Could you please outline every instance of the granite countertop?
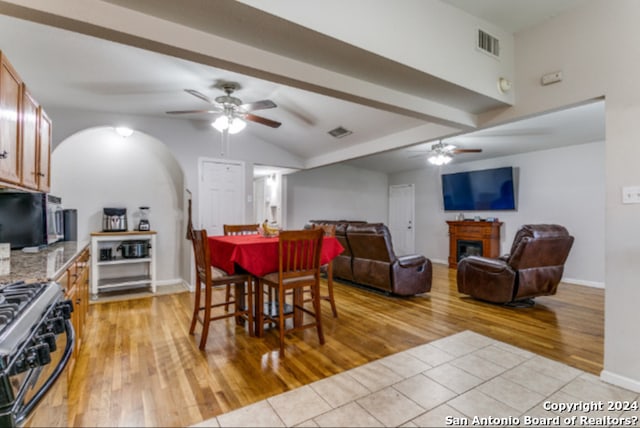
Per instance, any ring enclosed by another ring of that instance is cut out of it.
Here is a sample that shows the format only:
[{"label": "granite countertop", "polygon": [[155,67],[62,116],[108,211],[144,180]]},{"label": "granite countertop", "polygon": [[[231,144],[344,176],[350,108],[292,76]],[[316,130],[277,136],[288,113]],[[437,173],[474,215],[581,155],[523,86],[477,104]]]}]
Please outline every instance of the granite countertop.
[{"label": "granite countertop", "polygon": [[36,253],[26,253],[21,250],[12,250],[9,259],[0,260],[0,283],[8,283],[22,280],[26,282],[57,280],[68,266],[79,254],[83,250],[88,247],[90,241],[63,241],[51,245],[43,249]]}]

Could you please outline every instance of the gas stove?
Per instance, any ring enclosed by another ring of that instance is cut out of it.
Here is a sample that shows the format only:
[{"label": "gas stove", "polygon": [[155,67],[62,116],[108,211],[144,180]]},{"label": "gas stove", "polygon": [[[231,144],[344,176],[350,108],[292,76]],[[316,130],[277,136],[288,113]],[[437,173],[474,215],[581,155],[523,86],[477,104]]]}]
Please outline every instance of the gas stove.
[{"label": "gas stove", "polygon": [[64,301],[61,286],[55,282],[42,282],[30,283],[18,282],[0,286],[0,426],[17,426],[27,418],[63,371],[73,349],[74,334],[70,319],[73,308],[70,301]]}]

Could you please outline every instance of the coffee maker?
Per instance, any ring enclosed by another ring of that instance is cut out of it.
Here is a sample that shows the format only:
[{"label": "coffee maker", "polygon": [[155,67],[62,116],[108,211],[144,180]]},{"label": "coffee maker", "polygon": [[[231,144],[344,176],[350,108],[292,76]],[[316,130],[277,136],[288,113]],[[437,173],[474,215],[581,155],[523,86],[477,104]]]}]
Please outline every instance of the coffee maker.
[{"label": "coffee maker", "polygon": [[122,232],[128,230],[126,208],[103,208],[103,232]]}]

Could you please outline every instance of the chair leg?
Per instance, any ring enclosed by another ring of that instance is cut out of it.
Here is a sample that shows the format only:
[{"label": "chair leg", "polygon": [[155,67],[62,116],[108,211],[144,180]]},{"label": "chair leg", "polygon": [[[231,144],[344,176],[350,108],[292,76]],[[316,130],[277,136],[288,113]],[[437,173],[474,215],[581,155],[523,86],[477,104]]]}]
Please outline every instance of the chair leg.
[{"label": "chair leg", "polygon": [[212,290],[212,287],[208,286],[205,286],[205,292],[204,313],[202,334],[199,349],[204,350],[206,346],[211,319]]},{"label": "chair leg", "polygon": [[225,303],[226,301],[225,307],[225,311],[228,312],[229,308],[229,302],[231,298],[231,284],[227,284],[226,286]]},{"label": "chair leg", "polygon": [[316,327],[318,335],[319,342],[321,345],[325,343],[322,326],[321,319],[321,311],[319,291],[319,280],[313,287],[315,290],[313,302],[314,310],[315,314],[314,315]]},{"label": "chair leg", "polygon": [[283,288],[279,286],[278,291],[278,314],[279,332],[280,348],[280,352],[279,356],[284,358],[284,347],[285,325],[284,314],[285,298],[285,294]]},{"label": "chair leg", "polygon": [[331,261],[328,266],[327,273],[328,298],[332,309],[333,316],[337,318],[338,315],[334,297],[333,286],[333,265]]},{"label": "chair leg", "polygon": [[197,323],[198,317],[200,310],[200,303],[202,291],[201,283],[199,278],[196,278],[195,296],[194,309],[190,327],[189,334],[194,334],[195,328]]}]

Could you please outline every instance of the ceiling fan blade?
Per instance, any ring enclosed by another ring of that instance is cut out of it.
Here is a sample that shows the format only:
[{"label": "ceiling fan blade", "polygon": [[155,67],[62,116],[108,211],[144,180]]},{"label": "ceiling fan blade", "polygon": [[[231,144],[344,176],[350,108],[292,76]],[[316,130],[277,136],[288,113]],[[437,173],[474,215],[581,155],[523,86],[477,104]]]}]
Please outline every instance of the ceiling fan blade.
[{"label": "ceiling fan blade", "polygon": [[247,120],[262,124],[273,128],[277,128],[281,126],[281,123],[273,120],[251,114],[247,114],[243,117]]},{"label": "ceiling fan blade", "polygon": [[185,93],[186,92],[202,100],[211,104],[215,104],[215,102],[211,99],[205,95],[198,91],[190,89],[185,89]]},{"label": "ceiling fan blade", "polygon": [[262,101],[258,101],[250,103],[243,104],[238,107],[243,110],[248,112],[256,110],[268,109],[277,107],[277,106],[273,101],[269,100],[260,100]]},{"label": "ceiling fan blade", "polygon": [[482,152],[482,149],[455,149],[451,151],[455,154],[464,153],[478,153]]},{"label": "ceiling fan blade", "polygon": [[220,109],[218,110],[192,110],[172,111],[167,111],[166,114],[195,114],[200,113],[213,114],[217,114],[221,112],[222,110]]}]

